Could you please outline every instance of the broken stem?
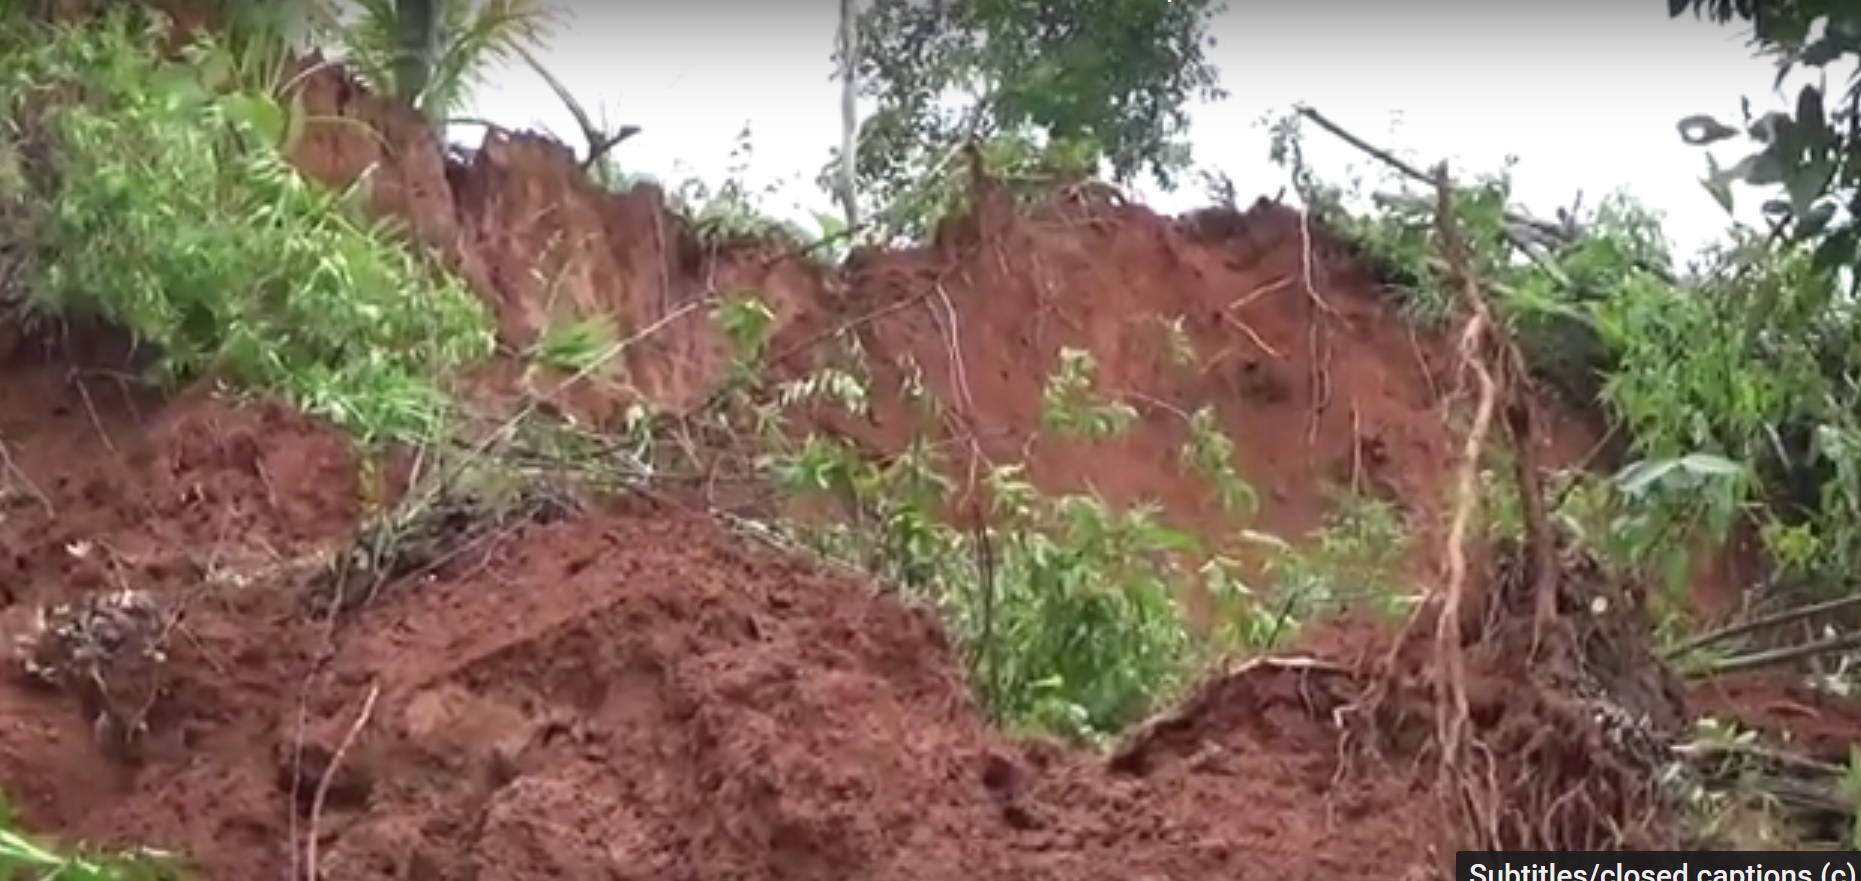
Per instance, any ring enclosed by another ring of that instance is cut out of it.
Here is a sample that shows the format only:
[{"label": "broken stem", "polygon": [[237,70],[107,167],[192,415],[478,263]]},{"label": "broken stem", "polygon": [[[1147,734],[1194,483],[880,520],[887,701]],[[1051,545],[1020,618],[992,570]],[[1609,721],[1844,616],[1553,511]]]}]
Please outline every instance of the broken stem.
[{"label": "broken stem", "polygon": [[1829,613],[1836,612],[1861,605],[1861,594],[1803,606],[1751,619],[1696,635],[1668,649],[1664,654],[1670,659],[1682,656],[1705,647],[1764,630],[1773,629]]},{"label": "broken stem", "polygon": [[1690,677],[1714,676],[1781,666],[1792,662],[1861,648],[1861,633],[1849,632],[1797,645],[1731,657],[1712,662],[1689,672]]}]

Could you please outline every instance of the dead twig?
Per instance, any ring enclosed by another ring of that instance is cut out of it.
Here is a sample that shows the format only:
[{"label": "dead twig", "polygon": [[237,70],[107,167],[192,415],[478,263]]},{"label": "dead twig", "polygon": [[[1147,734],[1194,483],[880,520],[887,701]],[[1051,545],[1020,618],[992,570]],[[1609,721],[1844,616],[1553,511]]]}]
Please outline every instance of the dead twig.
[{"label": "dead twig", "polygon": [[306,838],[304,845],[305,881],[316,881],[320,878],[318,844],[322,811],[333,780],[344,759],[370,718],[380,693],[380,687],[377,683],[372,685],[354,721],[332,754],[329,764],[325,768],[314,791],[307,822]]},{"label": "dead twig", "polygon": [[51,499],[25,471],[17,465],[4,441],[0,439],[0,473],[9,474],[42,506],[49,517],[57,518],[57,510]]}]

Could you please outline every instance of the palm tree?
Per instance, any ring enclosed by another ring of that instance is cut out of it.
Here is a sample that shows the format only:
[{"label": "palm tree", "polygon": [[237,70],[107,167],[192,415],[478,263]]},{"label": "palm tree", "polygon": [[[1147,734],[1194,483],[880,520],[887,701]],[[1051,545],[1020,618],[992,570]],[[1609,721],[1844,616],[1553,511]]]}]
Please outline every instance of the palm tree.
[{"label": "palm tree", "polygon": [[466,101],[471,87],[482,80],[487,70],[502,62],[522,62],[540,75],[572,114],[588,147],[581,168],[592,171],[609,158],[610,150],[640,132],[638,126],[597,123],[568,90],[535,56],[557,21],[541,0],[354,0],[346,11],[337,0],[295,0],[314,5],[318,29],[343,47],[345,65],[375,92],[404,98],[440,130],[449,122],[482,122],[453,118]]},{"label": "palm tree", "polygon": [[430,120],[439,124],[462,107],[472,86],[481,81],[487,70],[502,62],[529,61],[527,49],[541,46],[555,21],[541,0],[355,0],[325,20],[345,51],[345,63],[370,89],[405,99]]}]

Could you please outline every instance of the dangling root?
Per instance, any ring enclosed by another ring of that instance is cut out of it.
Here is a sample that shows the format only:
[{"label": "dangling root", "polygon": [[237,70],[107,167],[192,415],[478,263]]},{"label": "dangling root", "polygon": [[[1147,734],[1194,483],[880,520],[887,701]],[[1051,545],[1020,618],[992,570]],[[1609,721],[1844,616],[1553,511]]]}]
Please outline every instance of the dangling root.
[{"label": "dangling root", "polygon": [[[1471,376],[1476,394],[1473,422],[1462,448],[1445,545],[1443,589],[1407,621],[1367,696],[1349,711],[1385,733],[1413,725],[1394,696],[1431,692],[1433,742],[1427,746],[1436,763],[1438,793],[1458,822],[1457,848],[1557,850],[1671,846],[1677,839],[1653,782],[1668,759],[1664,737],[1679,721],[1677,691],[1648,646],[1642,612],[1579,547],[1562,548],[1552,528],[1536,463],[1530,400],[1517,387],[1526,375],[1523,359],[1492,314],[1454,220],[1453,190],[1444,165],[1437,169],[1437,229],[1444,261],[1454,275],[1469,314],[1458,341],[1463,384]],[[1474,534],[1480,523],[1480,459],[1501,413],[1512,443],[1524,524],[1524,542],[1508,541],[1484,555],[1475,555]],[[1608,614],[1559,617],[1562,609],[1605,609]],[[1419,653],[1423,622],[1433,625],[1428,652]]]}]

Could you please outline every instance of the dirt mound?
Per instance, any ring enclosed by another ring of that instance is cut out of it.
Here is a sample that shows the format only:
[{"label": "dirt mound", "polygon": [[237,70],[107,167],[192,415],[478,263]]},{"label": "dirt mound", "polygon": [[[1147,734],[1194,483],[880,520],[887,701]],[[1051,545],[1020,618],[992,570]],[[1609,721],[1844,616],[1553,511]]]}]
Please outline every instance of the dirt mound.
[{"label": "dirt mound", "polygon": [[[1430,878],[1456,847],[1429,774],[1428,658],[1419,658],[1371,712],[1372,678],[1357,668],[1364,641],[1305,660],[1255,662],[1214,676],[1189,701],[1135,733],[1108,758],[996,734],[971,703],[942,630],[927,612],[724,531],[707,517],[644,499],[618,500],[548,523],[516,524],[431,572],[330,623],[304,612],[305,570],[255,550],[291,540],[298,558],[341,549],[355,514],[333,502],[290,508],[270,501],[276,486],[316,499],[311,476],[333,485],[335,439],[272,408],[242,409],[200,396],[160,405],[136,435],[127,401],[99,400],[96,410],[5,422],[21,473],[39,475],[51,506],[125,545],[142,528],[148,553],[111,558],[108,583],[150,589],[177,615],[160,701],[134,754],[113,753],[76,699],[13,676],[0,686],[0,768],[30,827],[95,842],[157,843],[192,857],[205,878],[299,877],[313,859],[324,877],[503,879],[595,875],[648,878]],[[1504,737],[1524,780],[1605,781],[1607,745],[1585,740],[1587,704],[1545,704],[1564,684],[1523,691],[1517,627],[1474,653],[1498,700],[1477,727]],[[69,559],[73,534],[17,530],[6,537],[29,561]],[[69,565],[17,564],[10,583],[33,585],[40,600],[64,597]],[[277,451],[258,460],[203,452],[248,430],[266,430]],[[110,441],[128,467],[78,444],[100,424],[125,428]],[[68,395],[53,370],[15,369],[26,383]],[[156,509],[170,496],[198,500],[149,520],[108,513]]]},{"label": "dirt mound", "polygon": [[0,437],[5,455],[0,470],[0,596],[13,605],[60,601],[87,591],[163,587],[212,576],[215,571],[275,562],[306,547],[347,537],[360,503],[356,460],[349,443],[284,406],[265,402],[237,408],[216,405],[214,390],[202,387],[176,399],[162,399],[135,382],[132,346],[119,336],[92,328],[76,328],[50,346],[16,340],[0,346]]},{"label": "dirt mound", "polygon": [[[42,401],[77,396],[51,371],[13,366],[11,388],[40,388],[39,411],[9,408],[4,426],[20,473],[36,475],[52,508],[93,530],[84,536],[8,519],[8,547],[20,549],[7,582],[56,600],[91,555],[71,553],[71,544],[129,545],[140,530],[140,553],[106,556],[107,582],[153,591],[177,614],[163,694],[134,756],[112,755],[75,699],[12,676],[1,687],[0,768],[29,826],[88,841],[156,843],[192,857],[206,879],[301,874],[312,833],[323,877],[515,879],[557,875],[657,878],[1009,878],[1248,877],[1251,865],[1282,878],[1388,878],[1390,866],[1432,867],[1430,810],[1401,775],[1343,776],[1329,714],[1351,696],[1351,679],[1326,670],[1231,676],[1218,724],[1110,768],[1092,755],[1008,740],[990,730],[968,697],[940,628],[926,613],[723,532],[706,518],[643,501],[621,502],[552,524],[517,526],[406,590],[387,594],[335,628],[303,613],[301,572],[253,552],[274,540],[306,555],[353,528],[353,510],[308,504],[335,465],[316,451],[332,438],[268,408],[238,409],[201,397],[149,407],[150,429],[135,434],[127,401],[47,414]],[[239,437],[263,429],[274,451],[253,459],[237,453]],[[270,501],[281,488],[296,491],[297,508]]]}]

